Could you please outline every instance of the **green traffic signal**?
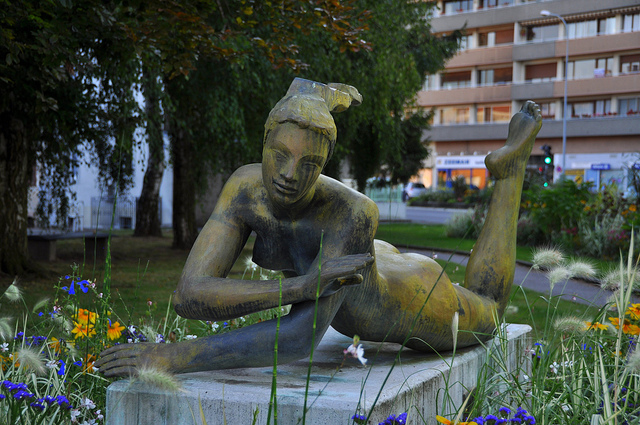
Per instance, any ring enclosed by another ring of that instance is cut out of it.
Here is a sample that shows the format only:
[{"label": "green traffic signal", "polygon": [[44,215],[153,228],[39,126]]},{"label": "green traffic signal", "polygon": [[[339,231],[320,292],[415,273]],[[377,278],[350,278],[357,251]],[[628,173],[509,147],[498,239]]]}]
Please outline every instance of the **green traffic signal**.
[{"label": "green traffic signal", "polygon": [[552,161],[550,156],[546,156],[544,159],[545,164],[551,164]]}]

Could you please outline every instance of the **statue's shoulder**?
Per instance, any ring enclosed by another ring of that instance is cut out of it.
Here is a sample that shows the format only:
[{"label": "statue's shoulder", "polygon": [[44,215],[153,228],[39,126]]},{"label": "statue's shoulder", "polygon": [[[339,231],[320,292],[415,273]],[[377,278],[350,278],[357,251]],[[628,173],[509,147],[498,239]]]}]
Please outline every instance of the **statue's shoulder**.
[{"label": "statue's shoulder", "polygon": [[354,213],[362,212],[368,215],[375,216],[376,220],[378,216],[378,208],[374,201],[365,195],[347,186],[341,182],[325,175],[320,175],[319,182],[321,183],[323,190],[332,201],[340,203],[344,207],[351,207]]},{"label": "statue's shoulder", "polygon": [[262,165],[258,162],[253,164],[248,164],[240,167],[234,171],[228,179],[225,186],[225,190],[238,191],[253,191],[259,188],[263,187],[262,182]]}]

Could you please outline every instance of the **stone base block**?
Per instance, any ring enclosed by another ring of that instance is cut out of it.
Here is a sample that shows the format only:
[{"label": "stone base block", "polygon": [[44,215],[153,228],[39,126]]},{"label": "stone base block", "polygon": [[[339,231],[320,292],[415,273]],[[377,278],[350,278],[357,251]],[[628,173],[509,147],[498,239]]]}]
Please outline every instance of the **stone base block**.
[{"label": "stone base block", "polygon": [[[276,396],[277,404],[277,423],[281,425],[302,424],[303,408],[307,391],[307,410],[305,423],[311,425],[352,424],[351,417],[355,414],[368,414],[371,408],[375,404],[369,423],[378,424],[390,415],[409,412],[408,424],[435,423],[435,414],[447,414],[461,405],[465,396],[474,388],[483,365],[488,364],[493,368],[491,374],[498,372],[518,374],[530,372],[530,361],[525,349],[530,347],[530,327],[526,325],[508,325],[505,339],[493,339],[486,347],[478,346],[458,350],[454,357],[449,352],[441,356],[421,353],[406,349],[398,356],[399,344],[362,342],[369,367],[364,367],[354,358],[344,358],[343,350],[351,344],[351,340],[329,328],[315,354],[306,390],[309,359],[278,367]],[[234,425],[267,424],[273,372],[272,368],[251,368],[178,375],[184,389],[178,393],[168,393],[139,382],[124,380],[113,383],[107,390],[107,423],[113,425],[166,425],[221,424]]]}]

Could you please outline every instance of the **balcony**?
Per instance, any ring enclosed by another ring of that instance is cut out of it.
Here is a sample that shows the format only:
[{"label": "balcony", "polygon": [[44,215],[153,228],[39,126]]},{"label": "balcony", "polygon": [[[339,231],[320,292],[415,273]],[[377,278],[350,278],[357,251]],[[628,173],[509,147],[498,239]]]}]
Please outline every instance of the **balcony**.
[{"label": "balcony", "polygon": [[418,92],[418,105],[429,108],[433,106],[440,106],[455,105],[475,103],[486,103],[511,102],[511,84],[498,84],[499,85],[469,87],[447,90],[425,91]]}]

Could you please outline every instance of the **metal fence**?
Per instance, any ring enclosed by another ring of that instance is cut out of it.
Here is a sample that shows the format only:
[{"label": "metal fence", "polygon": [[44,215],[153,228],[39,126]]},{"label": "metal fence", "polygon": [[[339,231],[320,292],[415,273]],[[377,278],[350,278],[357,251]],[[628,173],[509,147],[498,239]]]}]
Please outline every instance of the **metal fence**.
[{"label": "metal fence", "polygon": [[[117,198],[111,197],[91,197],[91,222],[92,228],[105,229],[113,228],[114,229],[131,229],[135,226],[136,214],[136,209],[138,198],[123,196]],[[162,221],[162,198],[159,198],[158,207],[158,215],[161,223]]]}]

